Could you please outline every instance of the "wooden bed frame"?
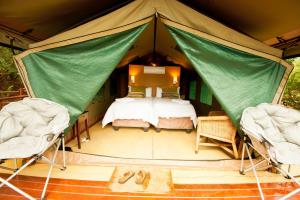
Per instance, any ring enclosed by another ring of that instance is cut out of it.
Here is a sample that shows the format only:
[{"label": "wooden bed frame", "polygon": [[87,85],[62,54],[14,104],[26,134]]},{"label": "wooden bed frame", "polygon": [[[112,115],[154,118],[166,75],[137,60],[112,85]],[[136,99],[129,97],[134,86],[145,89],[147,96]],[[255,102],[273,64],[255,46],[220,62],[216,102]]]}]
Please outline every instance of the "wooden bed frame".
[{"label": "wooden bed frame", "polygon": [[192,133],[190,132],[194,129],[193,122],[190,118],[190,117],[171,118],[161,118],[160,116],[159,121],[157,127],[155,127],[157,132],[160,132],[161,129],[171,129],[184,130],[188,133]]},{"label": "wooden bed frame", "polygon": [[[155,127],[157,132],[161,132],[161,129],[169,129],[184,130],[188,133],[189,133],[194,129],[193,125],[193,121],[188,117],[183,117],[181,118],[159,118],[158,126]],[[113,128],[117,131],[121,127],[128,127],[143,128],[146,133],[149,129],[150,123],[142,121],[144,120],[124,119],[117,119],[119,120],[114,120],[112,123]]]},{"label": "wooden bed frame", "polygon": [[151,124],[140,119],[139,120],[131,119],[117,119],[119,120],[114,120],[112,123],[113,128],[117,131],[121,127],[128,127],[143,128],[146,133],[149,129],[150,125]]}]

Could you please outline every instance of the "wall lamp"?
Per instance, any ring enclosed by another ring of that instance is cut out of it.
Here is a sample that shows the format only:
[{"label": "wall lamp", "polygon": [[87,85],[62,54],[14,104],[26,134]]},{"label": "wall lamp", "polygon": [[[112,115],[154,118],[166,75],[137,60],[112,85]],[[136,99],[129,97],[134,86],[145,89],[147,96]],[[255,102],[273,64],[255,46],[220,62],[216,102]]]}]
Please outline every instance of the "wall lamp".
[{"label": "wall lamp", "polygon": [[178,79],[177,76],[174,76],[173,79],[173,83],[174,85],[178,83]]},{"label": "wall lamp", "polygon": [[130,76],[131,83],[135,83],[135,76],[133,75]]}]

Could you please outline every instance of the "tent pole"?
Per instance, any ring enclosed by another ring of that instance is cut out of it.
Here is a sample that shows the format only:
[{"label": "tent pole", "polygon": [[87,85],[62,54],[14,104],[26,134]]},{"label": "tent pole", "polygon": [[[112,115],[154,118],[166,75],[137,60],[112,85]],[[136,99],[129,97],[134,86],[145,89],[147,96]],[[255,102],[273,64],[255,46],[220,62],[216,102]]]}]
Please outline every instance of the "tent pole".
[{"label": "tent pole", "polygon": [[153,55],[153,60],[156,61],[156,39],[157,25],[157,11],[156,14],[154,18],[154,29],[153,38],[154,36],[153,41],[153,53],[152,51]]}]

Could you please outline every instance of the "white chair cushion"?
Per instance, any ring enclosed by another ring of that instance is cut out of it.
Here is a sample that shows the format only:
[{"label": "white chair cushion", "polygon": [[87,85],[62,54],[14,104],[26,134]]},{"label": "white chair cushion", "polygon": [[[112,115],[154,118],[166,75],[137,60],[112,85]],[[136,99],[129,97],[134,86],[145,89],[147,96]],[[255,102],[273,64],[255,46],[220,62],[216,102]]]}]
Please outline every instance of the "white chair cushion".
[{"label": "white chair cushion", "polygon": [[1,126],[0,127],[1,131],[0,138],[0,143],[2,143],[10,139],[10,138],[18,136],[23,129],[23,127],[17,119],[12,117],[10,113],[3,111],[0,115],[0,122]]},{"label": "white chair cushion", "polygon": [[286,142],[282,142],[280,143],[276,143],[274,147],[273,145],[270,149],[271,154],[274,155],[271,157],[275,158],[275,160],[281,163],[295,165],[299,165],[300,163],[300,146],[292,143]]},{"label": "white chair cushion", "polygon": [[32,136],[21,136],[19,137],[15,137],[1,144],[0,145],[0,158],[3,159],[23,158],[25,158],[29,157],[33,155],[37,152],[40,152],[40,148],[37,148],[41,145],[40,138]]},{"label": "white chair cushion", "polygon": [[277,161],[289,164],[300,164],[300,112],[296,110],[284,107],[285,106],[264,103],[255,107],[251,107],[244,110],[241,121],[241,125],[243,129],[245,129],[247,134],[252,134],[258,138],[263,138],[267,140],[272,146],[271,148]]},{"label": "white chair cushion", "polygon": [[37,98],[26,98],[20,101],[11,103],[5,106],[0,112],[0,159],[8,158],[12,158],[11,155],[15,158],[21,157],[25,157],[28,155],[38,154],[44,151],[55,138],[68,127],[69,119],[68,111],[65,107],[53,102]]}]

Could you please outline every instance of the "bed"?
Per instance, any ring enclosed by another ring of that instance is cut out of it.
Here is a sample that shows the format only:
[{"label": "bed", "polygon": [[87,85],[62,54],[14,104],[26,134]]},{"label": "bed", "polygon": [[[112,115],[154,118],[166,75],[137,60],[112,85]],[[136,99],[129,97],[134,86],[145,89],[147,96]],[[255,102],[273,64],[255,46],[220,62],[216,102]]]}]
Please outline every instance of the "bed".
[{"label": "bed", "polygon": [[111,105],[107,111],[102,121],[102,126],[104,127],[111,122],[113,127],[116,131],[121,127],[139,127],[147,131],[151,125],[155,127],[158,132],[162,129],[182,129],[190,132],[196,127],[197,119],[195,109],[189,101],[180,99],[180,67],[176,66],[155,67],[136,65],[130,65],[128,73],[128,97],[116,99]]},{"label": "bed", "polygon": [[196,127],[197,123],[197,118],[195,110],[192,104],[187,100],[176,99],[162,98],[153,98],[153,112],[154,118],[158,120],[157,124],[153,124],[155,127],[157,132],[158,132],[162,129],[182,129],[189,133]]},{"label": "bed", "polygon": [[152,98],[134,98],[126,97],[124,98],[120,98],[115,100],[110,106],[106,112],[104,117],[102,121],[102,127],[104,127],[111,122],[113,127],[116,131],[121,127],[139,127],[144,129],[144,131],[148,131],[150,124],[156,123],[153,118]]},{"label": "bed", "polygon": [[145,132],[149,130],[150,125],[154,126],[158,132],[162,129],[181,129],[190,132],[196,127],[197,121],[196,113],[194,108],[190,102],[186,100],[177,99],[161,98],[152,97],[148,98],[134,98],[126,97],[124,98],[116,99],[111,105],[107,111],[102,121],[102,125],[104,128],[107,124],[112,123],[113,128],[117,130],[121,127],[136,127],[143,128]]}]

